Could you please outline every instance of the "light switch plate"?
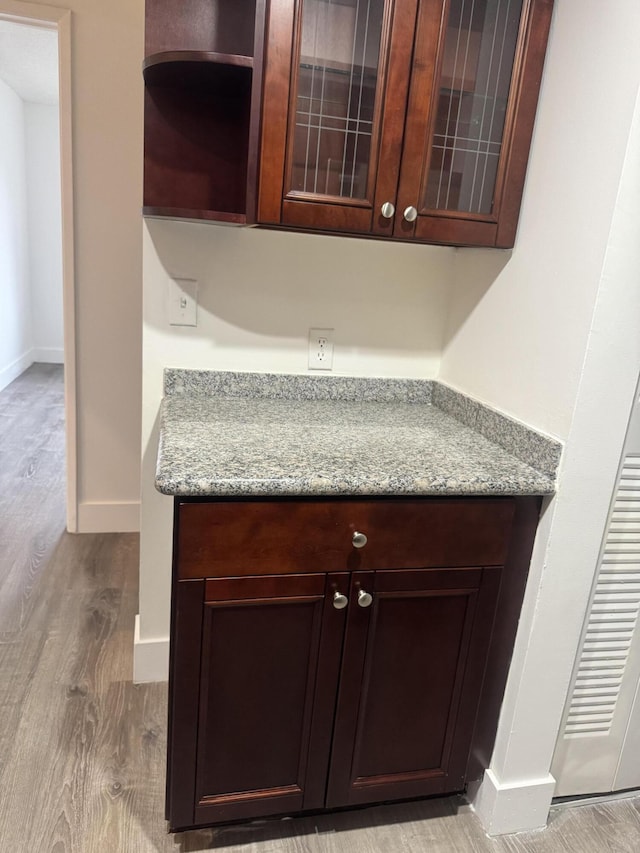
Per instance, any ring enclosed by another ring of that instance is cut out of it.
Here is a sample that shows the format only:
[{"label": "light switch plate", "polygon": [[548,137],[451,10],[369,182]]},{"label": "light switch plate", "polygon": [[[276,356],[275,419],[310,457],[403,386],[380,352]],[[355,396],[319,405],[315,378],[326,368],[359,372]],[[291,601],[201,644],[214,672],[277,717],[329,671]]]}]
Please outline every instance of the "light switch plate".
[{"label": "light switch plate", "polygon": [[176,326],[197,326],[197,293],[198,283],[196,279],[174,277],[169,280],[168,315],[169,324]]}]

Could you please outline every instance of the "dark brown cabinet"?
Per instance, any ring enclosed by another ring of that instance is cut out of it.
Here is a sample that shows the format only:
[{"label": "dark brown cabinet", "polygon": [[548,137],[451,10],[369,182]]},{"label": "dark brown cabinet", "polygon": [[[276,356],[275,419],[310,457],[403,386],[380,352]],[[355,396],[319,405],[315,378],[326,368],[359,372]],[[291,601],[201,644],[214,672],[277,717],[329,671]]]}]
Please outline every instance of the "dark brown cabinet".
[{"label": "dark brown cabinet", "polygon": [[[258,222],[270,224],[444,244],[510,247],[514,241],[552,8],[552,0],[516,0],[508,3],[497,0],[372,0],[335,3],[272,0],[266,56]],[[288,112],[281,108],[288,98]]]},{"label": "dark brown cabinet", "polygon": [[514,242],[547,40],[553,0],[339,0],[146,0],[144,212],[148,215],[211,220],[450,245],[511,247]]},{"label": "dark brown cabinet", "polygon": [[[336,714],[326,805],[334,807],[460,791],[464,788],[466,766],[497,597],[500,572],[498,568],[359,572],[351,580],[350,604]],[[370,594],[373,602],[366,608],[359,606],[358,595]]]},{"label": "dark brown cabinet", "polygon": [[144,184],[143,212],[149,216],[212,220],[241,225],[255,220],[255,197],[259,123],[259,98],[262,68],[262,45],[264,30],[264,0],[146,0],[145,60],[143,67],[145,83]]},{"label": "dark brown cabinet", "polygon": [[[208,580],[205,584],[195,789],[195,823],[202,823],[300,810],[321,805],[312,781],[319,775],[310,746],[315,706],[331,700],[328,695],[316,697],[316,674],[331,650],[332,640],[322,628],[326,578],[321,575],[291,575]],[[339,634],[344,619],[337,618]]]},{"label": "dark brown cabinet", "polygon": [[497,615],[507,607],[501,600],[501,578],[520,511],[512,498],[435,500],[201,501],[177,500],[171,657],[167,816],[173,830],[221,822],[459,791],[464,788],[474,732],[482,730],[483,689],[497,671],[490,654]]}]

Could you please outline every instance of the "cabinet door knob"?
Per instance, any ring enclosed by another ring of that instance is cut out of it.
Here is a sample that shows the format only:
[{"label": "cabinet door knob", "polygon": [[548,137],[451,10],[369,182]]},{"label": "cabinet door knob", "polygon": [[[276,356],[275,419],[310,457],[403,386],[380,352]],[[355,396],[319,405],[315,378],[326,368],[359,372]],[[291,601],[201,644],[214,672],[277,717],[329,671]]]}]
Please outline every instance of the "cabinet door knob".
[{"label": "cabinet door knob", "polygon": [[385,202],[381,207],[381,215],[385,218],[390,219],[394,216],[395,212],[395,206],[390,202]]},{"label": "cabinet door knob", "polygon": [[353,547],[359,549],[364,547],[367,543],[367,536],[363,533],[357,531],[353,533],[352,541]]},{"label": "cabinet door knob", "polygon": [[373,598],[371,594],[362,589],[361,588],[358,592],[357,602],[360,607],[365,608],[369,607],[371,605]]},{"label": "cabinet door knob", "polygon": [[409,222],[414,222],[418,216],[418,212],[415,206],[408,206],[404,211],[403,215],[405,220]]},{"label": "cabinet door knob", "polygon": [[333,598],[333,604],[334,608],[339,610],[343,609],[347,606],[348,602],[347,596],[335,590]]}]

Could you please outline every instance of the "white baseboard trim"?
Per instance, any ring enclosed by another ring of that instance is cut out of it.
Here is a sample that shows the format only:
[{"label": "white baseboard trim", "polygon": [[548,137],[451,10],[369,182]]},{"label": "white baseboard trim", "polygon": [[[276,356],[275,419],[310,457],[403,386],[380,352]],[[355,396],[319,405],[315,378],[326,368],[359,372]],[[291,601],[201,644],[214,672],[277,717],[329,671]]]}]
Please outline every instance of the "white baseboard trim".
[{"label": "white baseboard trim", "polygon": [[36,347],[33,351],[34,361],[39,363],[64,364],[64,349],[61,347],[57,348],[49,347]]},{"label": "white baseboard trim", "polygon": [[139,614],[136,614],[134,636],[134,655],[133,678],[134,683],[141,683],[167,681],[169,666],[169,638],[140,640]]},{"label": "white baseboard trim", "polygon": [[78,503],[77,532],[84,533],[133,532],[140,532],[140,502],[85,502]]},{"label": "white baseboard trim", "polygon": [[6,387],[25,371],[35,361],[33,348],[23,354],[0,370],[0,391]]},{"label": "white baseboard trim", "polygon": [[554,778],[549,774],[542,778],[528,780],[515,783],[501,783],[491,769],[485,771],[484,778],[473,800],[472,805],[488,835],[493,836],[542,829],[546,827],[550,806],[556,783]]}]

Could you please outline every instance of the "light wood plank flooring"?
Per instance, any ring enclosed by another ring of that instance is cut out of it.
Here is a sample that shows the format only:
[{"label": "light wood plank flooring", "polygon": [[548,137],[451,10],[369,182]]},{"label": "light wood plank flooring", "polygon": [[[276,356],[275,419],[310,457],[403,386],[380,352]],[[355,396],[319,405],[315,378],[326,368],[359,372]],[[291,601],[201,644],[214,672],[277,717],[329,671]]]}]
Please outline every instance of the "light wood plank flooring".
[{"label": "light wood plank flooring", "polygon": [[0,395],[0,853],[132,853],[221,850],[256,853],[407,853],[418,850],[433,853],[636,853],[640,850],[640,798],[574,808],[554,809],[547,831],[488,840],[473,813],[456,798],[395,805],[331,815],[167,836],[163,813],[166,686],[131,684],[133,623],[137,605],[138,538],[133,535],[66,535],[64,528],[63,411],[62,369],[36,364]]}]

